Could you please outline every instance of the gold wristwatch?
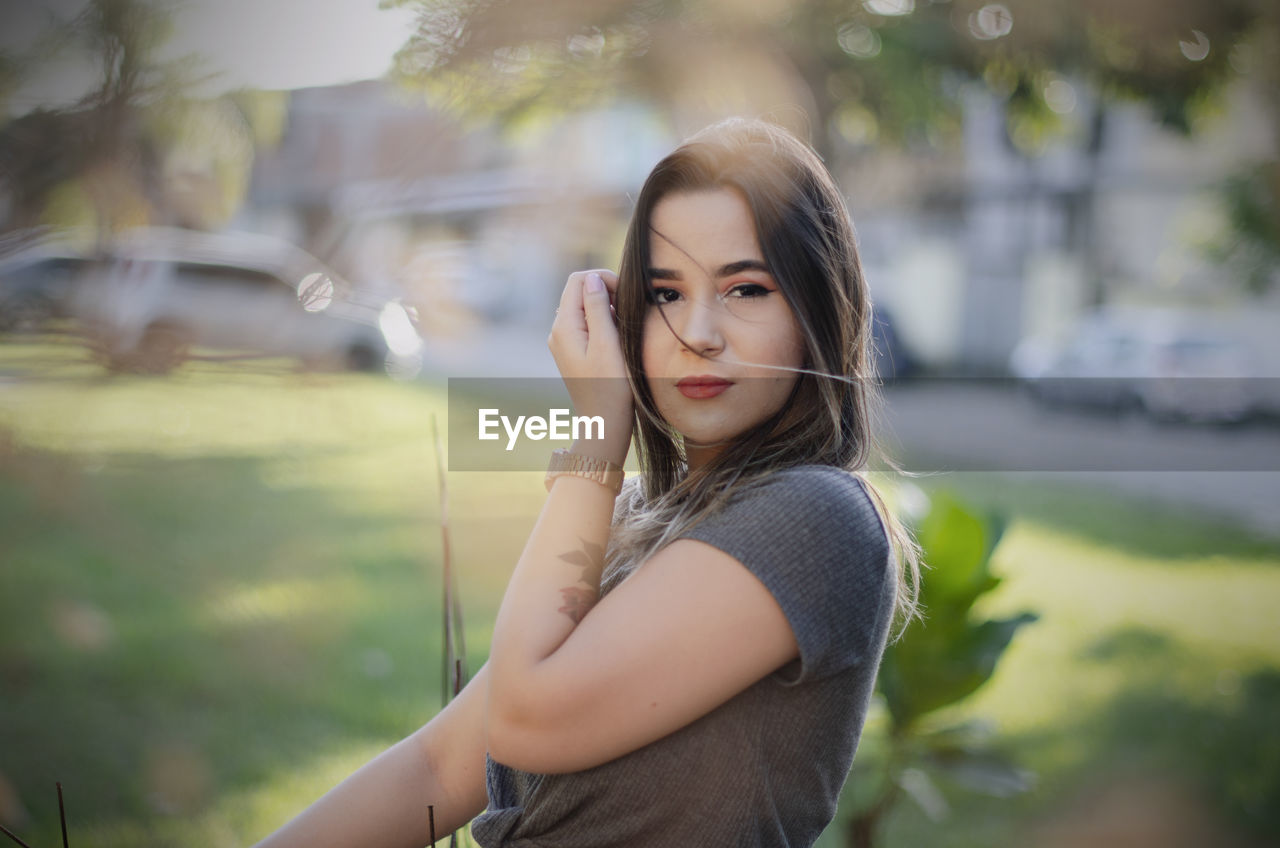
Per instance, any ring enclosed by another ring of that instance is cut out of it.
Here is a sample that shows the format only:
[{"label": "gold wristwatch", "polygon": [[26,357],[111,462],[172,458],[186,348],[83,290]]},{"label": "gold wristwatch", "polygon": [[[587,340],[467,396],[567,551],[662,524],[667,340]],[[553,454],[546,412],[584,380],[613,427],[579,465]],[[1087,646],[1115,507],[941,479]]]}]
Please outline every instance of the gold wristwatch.
[{"label": "gold wristwatch", "polygon": [[549,492],[555,478],[566,474],[581,477],[595,481],[609,488],[615,496],[620,493],[625,475],[624,469],[608,460],[573,453],[564,449],[557,449],[553,453],[545,479],[545,484]]}]

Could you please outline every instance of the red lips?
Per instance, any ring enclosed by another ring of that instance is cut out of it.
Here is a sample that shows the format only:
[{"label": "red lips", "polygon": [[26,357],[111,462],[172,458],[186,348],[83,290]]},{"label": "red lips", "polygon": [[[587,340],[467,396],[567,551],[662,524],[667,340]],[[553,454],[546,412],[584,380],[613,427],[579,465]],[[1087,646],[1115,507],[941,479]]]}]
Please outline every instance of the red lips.
[{"label": "red lips", "polygon": [[681,393],[687,397],[696,399],[713,397],[720,394],[732,385],[732,381],[708,375],[697,375],[681,379],[676,385]]}]

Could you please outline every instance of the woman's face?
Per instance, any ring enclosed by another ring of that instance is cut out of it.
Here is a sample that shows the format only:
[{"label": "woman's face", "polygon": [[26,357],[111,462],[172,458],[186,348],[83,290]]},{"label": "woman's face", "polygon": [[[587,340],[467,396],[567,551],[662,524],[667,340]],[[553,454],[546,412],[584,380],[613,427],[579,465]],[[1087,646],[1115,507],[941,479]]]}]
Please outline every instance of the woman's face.
[{"label": "woman's face", "polygon": [[798,374],[775,367],[800,368],[805,358],[803,336],[791,308],[764,262],[750,209],[741,194],[729,188],[667,194],[655,205],[650,222],[650,268],[646,270],[656,303],[647,307],[641,357],[648,386],[661,416],[684,436],[692,466],[709,459],[726,443],[776,412],[788,398]]}]

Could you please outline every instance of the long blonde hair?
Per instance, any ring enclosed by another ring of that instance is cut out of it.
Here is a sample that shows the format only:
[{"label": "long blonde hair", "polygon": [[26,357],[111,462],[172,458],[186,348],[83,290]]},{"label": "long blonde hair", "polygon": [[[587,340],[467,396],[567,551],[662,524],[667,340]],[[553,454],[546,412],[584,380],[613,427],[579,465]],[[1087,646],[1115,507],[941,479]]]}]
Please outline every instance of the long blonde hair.
[{"label": "long blonde hair", "polygon": [[[884,521],[895,554],[898,588],[895,615],[902,629],[918,614],[919,550],[864,474],[875,451],[870,418],[879,397],[870,363],[870,301],[848,212],[838,188],[815,151],[784,129],[759,120],[732,119],[704,129],[657,164],[640,190],[623,251],[616,302],[620,339],[637,408],[632,428],[644,477],[625,519],[612,531],[607,558],[608,574],[627,573],[721,505],[733,492],[779,469],[801,465],[827,465],[847,470],[862,478]],[[648,278],[651,220],[655,205],[668,194],[719,188],[736,189],[750,207],[765,262],[794,313],[805,341],[806,359],[787,402],[771,417],[741,434],[706,464],[690,473],[680,436],[660,417],[642,371],[643,324],[653,301]]]}]

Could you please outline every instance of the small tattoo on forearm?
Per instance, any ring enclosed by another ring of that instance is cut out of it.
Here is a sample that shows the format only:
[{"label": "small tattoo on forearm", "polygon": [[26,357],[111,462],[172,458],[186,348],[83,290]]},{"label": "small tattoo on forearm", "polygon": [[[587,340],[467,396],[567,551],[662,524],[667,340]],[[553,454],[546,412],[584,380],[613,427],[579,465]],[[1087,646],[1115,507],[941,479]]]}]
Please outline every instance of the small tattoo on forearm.
[{"label": "small tattoo on forearm", "polygon": [[585,615],[594,605],[597,599],[596,592],[575,586],[564,588],[560,590],[564,599],[564,605],[560,607],[558,612],[566,613],[575,624],[579,623]]},{"label": "small tattoo on forearm", "polygon": [[578,567],[582,570],[580,581],[592,587],[599,587],[604,561],[604,549],[600,545],[582,540],[583,549],[560,554],[560,558]]},{"label": "small tattoo on forearm", "polygon": [[577,625],[598,599],[599,588],[604,562],[604,550],[602,546],[581,539],[583,545],[582,549],[561,554],[560,558],[581,569],[580,581],[586,588],[577,585],[560,589],[565,602],[558,611],[567,614]]}]

